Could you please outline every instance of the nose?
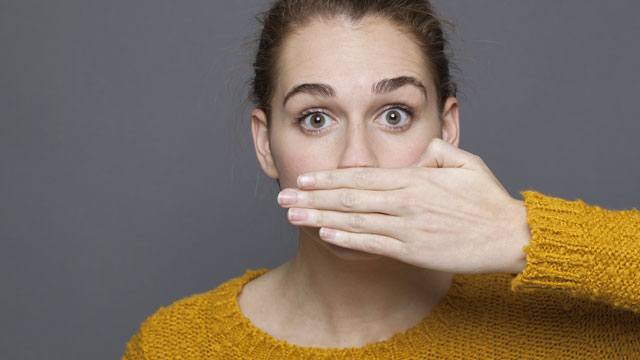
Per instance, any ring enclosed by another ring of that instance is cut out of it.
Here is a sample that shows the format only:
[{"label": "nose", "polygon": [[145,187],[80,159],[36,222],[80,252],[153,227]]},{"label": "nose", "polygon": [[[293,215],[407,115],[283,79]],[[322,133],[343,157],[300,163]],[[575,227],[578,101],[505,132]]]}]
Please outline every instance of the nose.
[{"label": "nose", "polygon": [[368,136],[367,135],[368,129],[364,124],[360,123],[358,124],[351,124],[348,128],[343,151],[338,168],[361,167],[377,167],[377,160],[373,151],[374,149]]}]

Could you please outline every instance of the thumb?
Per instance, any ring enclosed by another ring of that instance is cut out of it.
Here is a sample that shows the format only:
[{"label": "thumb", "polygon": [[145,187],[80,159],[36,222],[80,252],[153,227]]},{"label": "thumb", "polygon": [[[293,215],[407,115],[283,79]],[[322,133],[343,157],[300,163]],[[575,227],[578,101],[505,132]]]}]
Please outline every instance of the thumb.
[{"label": "thumb", "polygon": [[484,162],[476,155],[461,149],[437,137],[431,140],[422,156],[411,166],[414,167],[452,168],[474,169],[479,170],[484,166]]}]

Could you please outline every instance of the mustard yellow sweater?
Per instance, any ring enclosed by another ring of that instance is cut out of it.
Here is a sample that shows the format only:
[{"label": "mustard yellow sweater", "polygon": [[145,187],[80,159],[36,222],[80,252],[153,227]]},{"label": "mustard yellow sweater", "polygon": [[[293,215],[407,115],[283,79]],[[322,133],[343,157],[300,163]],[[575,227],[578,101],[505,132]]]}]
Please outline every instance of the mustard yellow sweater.
[{"label": "mustard yellow sweater", "polygon": [[428,316],[415,326],[386,340],[357,348],[317,348],[297,346],[275,338],[255,327],[241,312],[237,302],[237,296],[243,285],[269,270],[247,270],[244,275],[231,279],[212,290],[176,301],[171,306],[163,307],[144,321],[127,345],[124,359],[435,359],[640,359],[640,214],[639,210],[615,211],[587,205],[582,200],[568,201],[528,190],[522,192],[532,235],[530,246],[526,247],[527,267],[521,274],[455,275],[450,290]]}]

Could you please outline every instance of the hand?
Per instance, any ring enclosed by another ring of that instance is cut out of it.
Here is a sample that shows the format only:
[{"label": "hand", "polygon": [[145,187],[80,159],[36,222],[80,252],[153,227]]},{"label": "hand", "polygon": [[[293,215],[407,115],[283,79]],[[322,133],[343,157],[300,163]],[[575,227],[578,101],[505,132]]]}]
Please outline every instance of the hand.
[{"label": "hand", "polygon": [[409,168],[352,168],[321,171],[298,176],[298,189],[284,189],[278,197],[279,204],[288,209],[288,218],[293,225],[319,227],[321,239],[335,245],[390,257],[419,267],[454,273],[520,273],[526,265],[526,256],[522,249],[531,237],[523,201],[512,198],[495,177],[480,157],[460,149],[438,138],[433,138],[421,159]]}]

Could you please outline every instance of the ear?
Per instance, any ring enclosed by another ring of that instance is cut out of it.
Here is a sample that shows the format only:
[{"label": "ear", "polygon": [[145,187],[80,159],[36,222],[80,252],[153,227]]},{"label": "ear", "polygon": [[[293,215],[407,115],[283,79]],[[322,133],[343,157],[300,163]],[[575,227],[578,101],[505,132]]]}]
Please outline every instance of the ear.
[{"label": "ear", "polygon": [[457,99],[454,97],[449,97],[445,102],[443,109],[442,116],[442,139],[445,141],[458,147],[459,143],[460,126],[459,123],[459,105]]},{"label": "ear", "polygon": [[258,162],[267,176],[274,179],[278,178],[277,168],[276,167],[271,153],[269,141],[269,132],[267,124],[267,117],[264,111],[257,108],[252,111],[251,127],[254,145]]}]

